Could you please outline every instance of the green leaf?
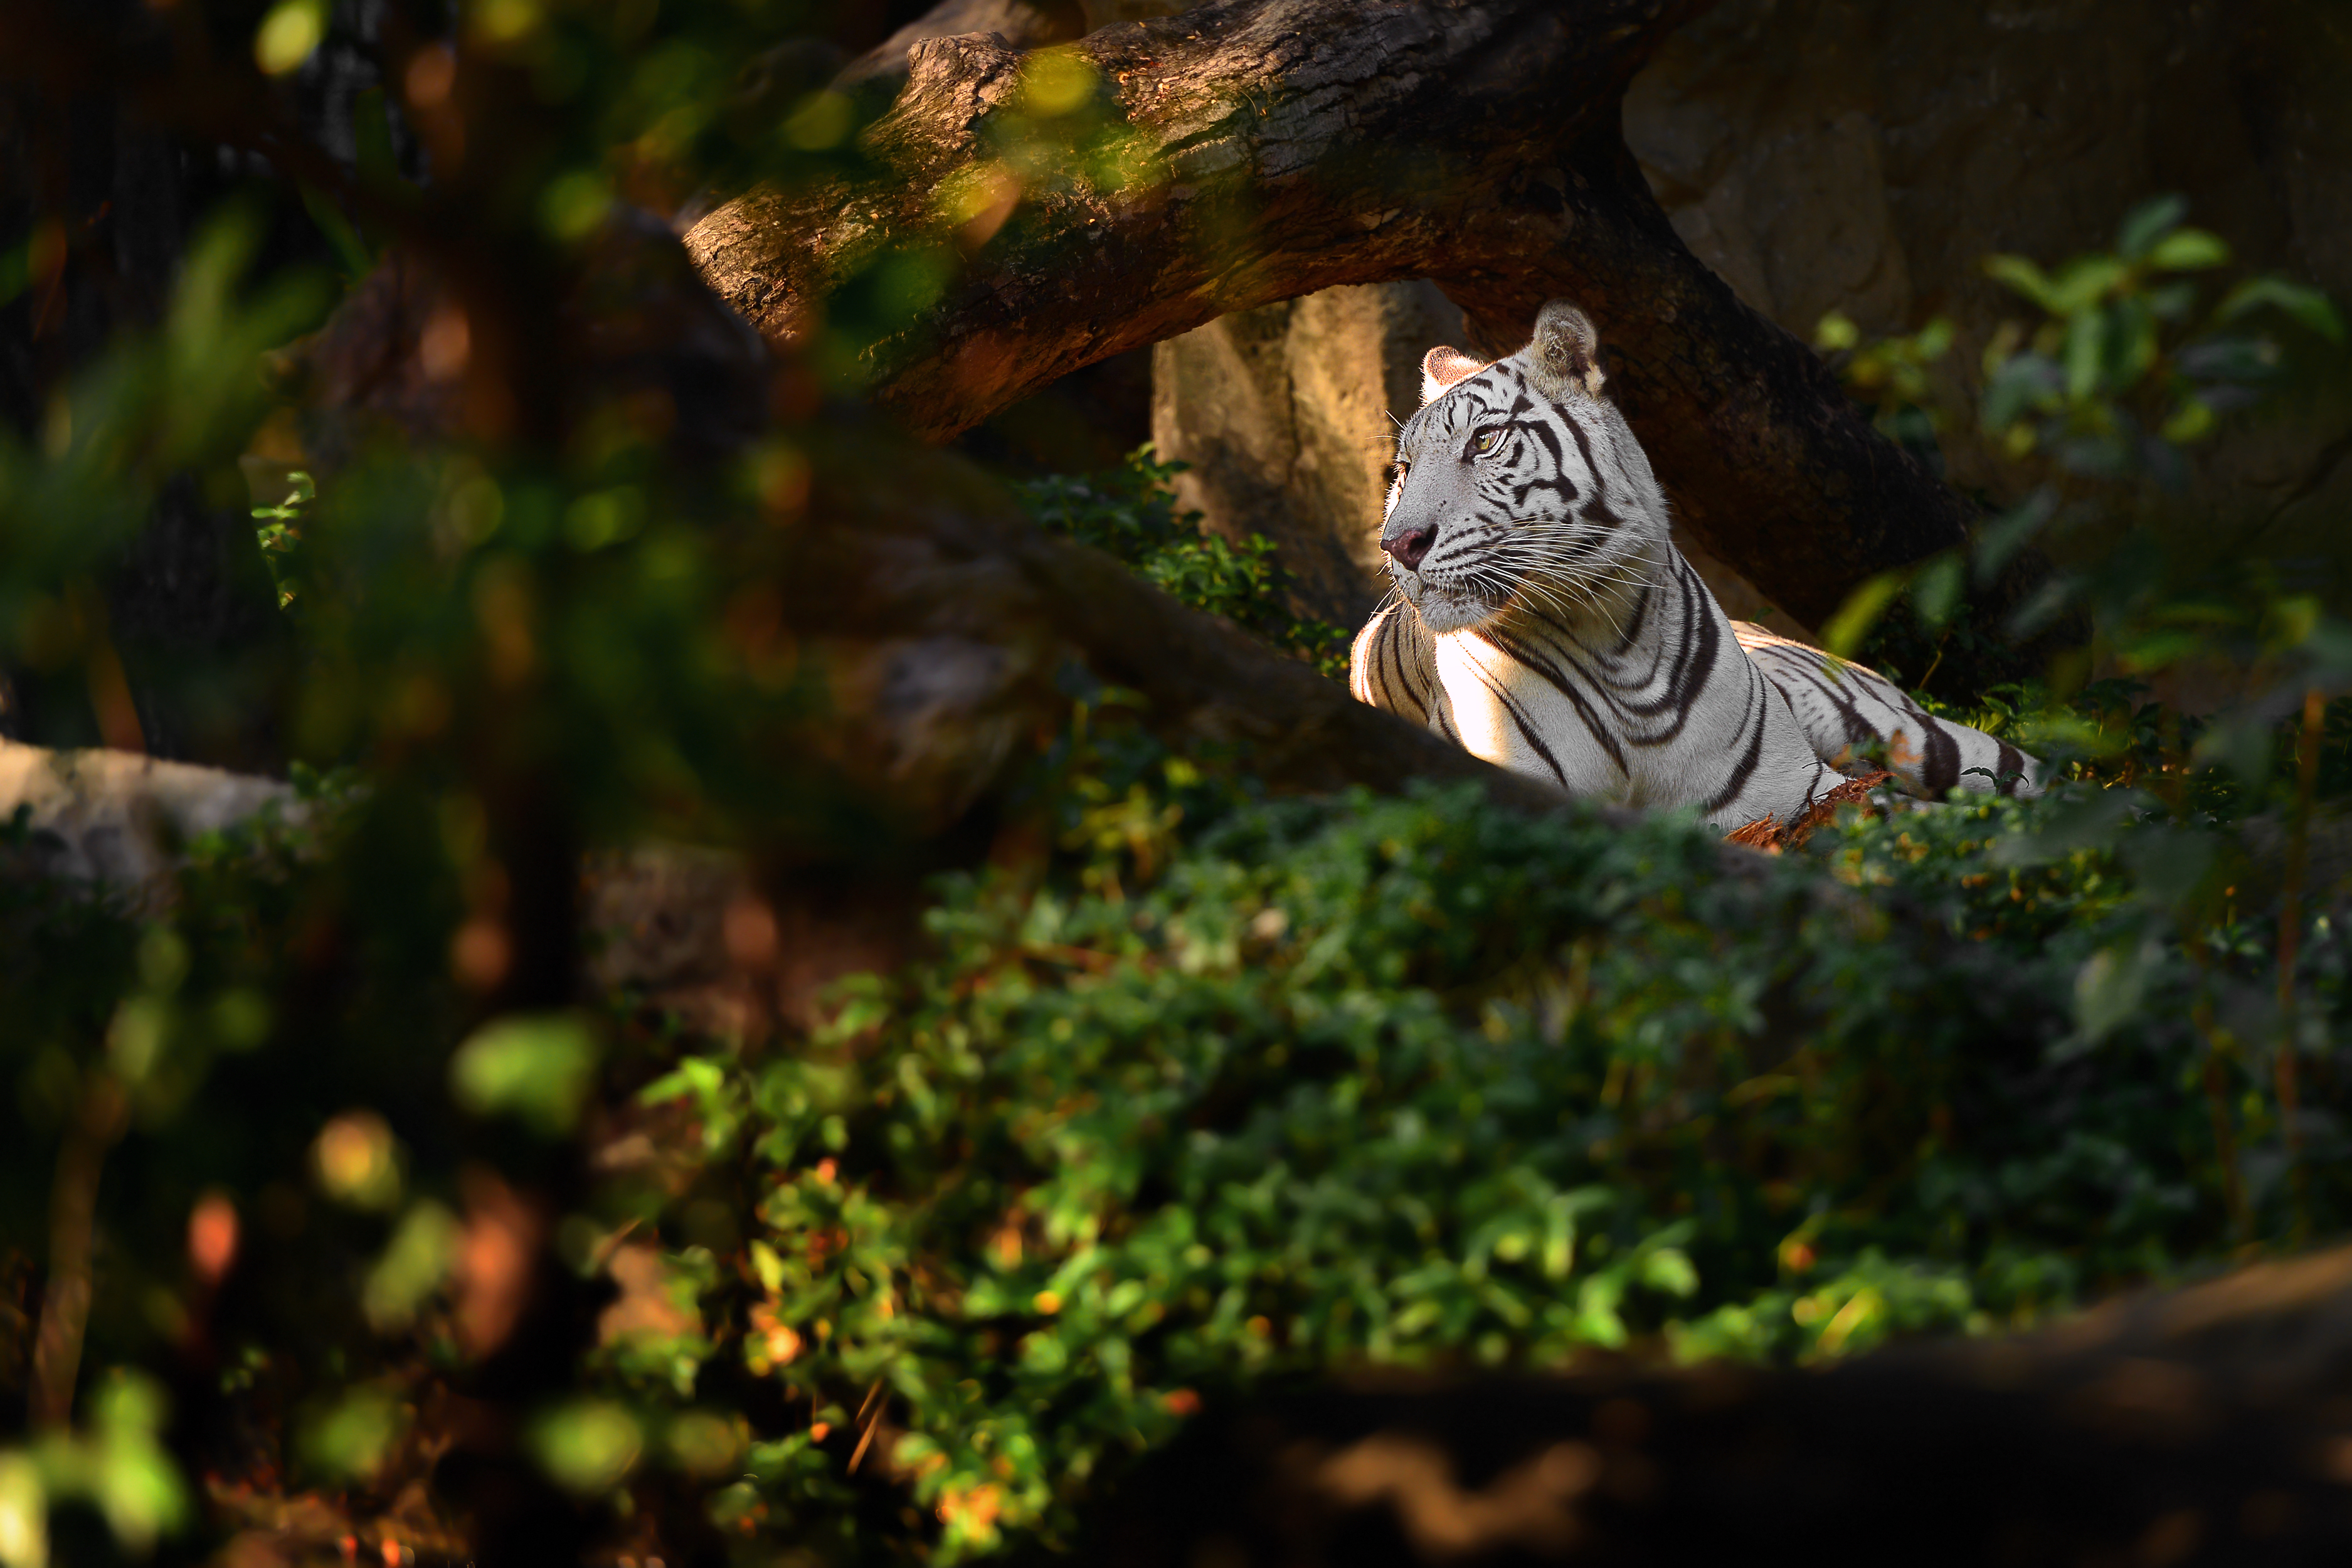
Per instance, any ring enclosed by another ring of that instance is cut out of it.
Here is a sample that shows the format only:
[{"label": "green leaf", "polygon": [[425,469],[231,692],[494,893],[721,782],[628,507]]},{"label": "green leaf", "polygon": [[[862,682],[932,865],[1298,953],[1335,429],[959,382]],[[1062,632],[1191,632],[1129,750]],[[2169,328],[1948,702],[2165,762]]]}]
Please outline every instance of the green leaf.
[{"label": "green leaf", "polygon": [[2047,308],[2053,316],[2074,317],[2103,300],[2130,277],[2130,268],[2114,257],[2089,256],[2068,262],[2051,282]]},{"label": "green leaf", "polygon": [[1942,626],[1958,605],[1964,573],[1963,562],[1958,550],[1938,554],[1919,570],[1913,581],[1910,595],[1913,607],[1921,623],[1931,629]]},{"label": "green leaf", "polygon": [[2141,261],[2162,238],[2175,229],[2186,216],[2189,205],[2185,197],[2176,194],[2157,196],[2137,205],[2120,224],[2115,249],[2126,260]]},{"label": "green leaf", "polygon": [[2070,321],[2063,350],[2067,397],[2079,405],[2101,390],[2101,371],[2107,338],[2108,322],[2105,312],[2086,310],[2073,316]]},{"label": "green leaf", "polygon": [[549,1475],[565,1489],[581,1497],[592,1497],[612,1489],[635,1467],[644,1448],[644,1434],[638,1423],[626,1408],[608,1401],[582,1399],[550,1414],[531,1430],[531,1447]]},{"label": "green leaf", "polygon": [[2164,439],[2178,445],[2186,445],[2201,438],[2214,428],[2217,419],[2210,405],[2195,397],[2189,397],[2161,426],[2160,434]]},{"label": "green leaf", "polygon": [[2322,290],[2268,276],[2246,279],[2231,290],[2216,311],[2216,321],[2225,322],[2263,307],[2276,308],[2331,343],[2341,344],[2345,340],[2345,329],[2341,315],[2329,297]]},{"label": "green leaf", "polygon": [[407,1424],[407,1414],[397,1400],[383,1389],[363,1387],[349,1391],[330,1408],[303,1426],[299,1445],[305,1459],[329,1479],[341,1484],[373,1479]]},{"label": "green leaf", "polygon": [[1832,654],[1843,658],[1851,656],[1905,584],[1904,574],[1885,572],[1867,580],[1853,591],[1842,606],[1822,627],[1823,646]]},{"label": "green leaf", "polygon": [[1990,865],[2009,869],[2042,866],[2107,843],[2137,808],[2152,803],[2128,790],[2090,790],[2054,802],[2033,826],[2003,836],[1994,842],[1987,858]]},{"label": "green leaf", "polygon": [[87,1488],[119,1540],[142,1553],[160,1534],[178,1530],[189,1511],[186,1489],[158,1437],[168,1413],[168,1399],[162,1386],[145,1374],[119,1368],[109,1374],[93,1398],[95,1432],[88,1452]]},{"label": "green leaf", "polygon": [[2218,237],[2201,229],[2183,228],[2168,235],[2147,257],[2149,268],[2165,271],[2201,270],[2226,265],[2231,258],[2228,246]]},{"label": "green leaf", "polygon": [[2054,302],[2054,294],[2050,281],[2040,267],[2027,258],[2007,254],[1995,254],[1986,258],[1982,265],[1988,276],[2032,301],[2049,314],[2060,313]]},{"label": "green leaf", "polygon": [[48,1500],[39,1467],[26,1454],[0,1451],[0,1568],[48,1568],[47,1517]]},{"label": "green leaf", "polygon": [[2155,364],[2158,353],[2158,337],[2155,315],[2142,300],[2126,298],[2112,307],[2106,368],[2111,385],[2120,392],[2136,386]]},{"label": "green leaf", "polygon": [[544,1135],[558,1136],[571,1130],[594,1080],[599,1052],[595,1037],[583,1020],[572,1014],[508,1015],[484,1026],[462,1044],[451,1060],[450,1084],[458,1102],[476,1114],[511,1114]]},{"label": "green leaf", "polygon": [[1649,1251],[1642,1259],[1641,1282],[1649,1287],[1680,1298],[1688,1298],[1696,1293],[1699,1286],[1699,1275],[1686,1254],[1677,1247],[1666,1247]]},{"label": "green leaf", "polygon": [[2160,960],[2161,951],[2153,939],[2120,942],[2094,953],[2079,969],[2075,983],[2075,1008],[2078,1037],[2069,1044],[2075,1049],[2085,1048],[2110,1035],[2139,1010],[2152,973]]},{"label": "green leaf", "polygon": [[407,1327],[426,1298],[446,1279],[456,1260],[463,1231],[455,1215],[439,1204],[427,1200],[414,1205],[403,1218],[385,1250],[362,1282],[362,1307],[371,1325],[380,1332],[394,1332]]}]

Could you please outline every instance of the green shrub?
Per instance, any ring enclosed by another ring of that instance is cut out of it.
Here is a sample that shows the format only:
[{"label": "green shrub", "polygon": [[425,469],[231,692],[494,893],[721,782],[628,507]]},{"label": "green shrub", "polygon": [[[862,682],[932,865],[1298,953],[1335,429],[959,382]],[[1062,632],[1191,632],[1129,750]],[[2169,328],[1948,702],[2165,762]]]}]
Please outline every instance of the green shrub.
[{"label": "green shrub", "polygon": [[1155,584],[1187,605],[1223,616],[1338,679],[1345,679],[1351,633],[1315,618],[1296,616],[1286,599],[1286,576],[1276,558],[1276,544],[1264,535],[1234,541],[1204,531],[1199,511],[1178,513],[1170,482],[1186,465],[1157,462],[1148,446],[1133,453],[1123,468],[1089,476],[1048,476],[1016,486],[1029,514],[1043,526],[1117,555]]},{"label": "green shrub", "polygon": [[[1781,1358],[1847,1353],[1903,1331],[1983,1330],[2221,1254],[2241,1241],[2352,1218],[2352,1187],[2336,1177],[2334,1089],[2309,1110],[2294,1182],[2267,1089],[2272,994],[2273,928],[2235,908],[2210,927],[2180,923],[2234,852],[2210,818],[2171,821],[2152,796],[2084,784],[2034,804],[1990,801],[1848,826],[1753,880],[1718,875],[1712,836],[1668,818],[1626,832],[1573,814],[1535,822],[1486,809],[1474,792],[1275,804],[1238,801],[1173,763],[1068,815],[1060,874],[952,879],[930,921],[938,954],[900,976],[852,985],[818,1049],[753,1063],[709,1056],[646,1091],[686,1100],[758,1194],[759,1232],[740,1269],[753,1365],[789,1388],[810,1429],[757,1444],[726,1507],[792,1541],[851,1538],[858,1514],[843,1463],[877,1424],[888,1449],[952,1559],[1031,1531],[1063,1537],[1090,1478],[1167,1435],[1197,1398],[1273,1376],[1357,1363],[1558,1364],[1589,1346]],[[2340,903],[2312,919],[2299,963],[2307,1043],[2322,1060],[2347,1005]]]}]

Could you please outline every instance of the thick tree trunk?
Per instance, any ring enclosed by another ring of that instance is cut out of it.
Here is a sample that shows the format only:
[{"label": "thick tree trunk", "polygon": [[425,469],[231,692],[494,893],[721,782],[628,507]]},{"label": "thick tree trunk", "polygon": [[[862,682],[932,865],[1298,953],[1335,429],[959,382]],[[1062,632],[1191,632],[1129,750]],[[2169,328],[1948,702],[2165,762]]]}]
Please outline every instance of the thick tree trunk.
[{"label": "thick tree trunk", "polygon": [[[1024,57],[984,36],[930,39],[915,47],[908,86],[865,142],[881,172],[866,179],[754,191],[714,211],[688,235],[688,247],[719,294],[780,342],[808,333],[832,289],[889,243],[930,234],[966,253],[961,278],[917,329],[873,346],[867,357],[875,399],[922,436],[943,438],[1075,368],[1235,311],[1338,285],[1428,276],[1467,310],[1475,348],[1514,348],[1544,299],[1570,295],[1594,313],[1613,353],[1620,396],[1682,516],[1702,542],[1804,621],[1824,620],[1863,579],[1960,542],[1968,516],[1961,500],[1856,416],[1832,375],[1804,345],[1742,304],[1678,239],[1623,147],[1618,116],[1623,87],[1663,37],[1706,0],[1528,0],[1459,10],[1427,0],[1234,0],[1170,19],[1106,27],[1066,48],[1097,72],[1128,141],[1125,184],[1097,179],[1076,153],[1056,160],[1033,139],[1019,173],[998,151],[1018,129]],[[998,193],[954,229],[957,191]]]}]

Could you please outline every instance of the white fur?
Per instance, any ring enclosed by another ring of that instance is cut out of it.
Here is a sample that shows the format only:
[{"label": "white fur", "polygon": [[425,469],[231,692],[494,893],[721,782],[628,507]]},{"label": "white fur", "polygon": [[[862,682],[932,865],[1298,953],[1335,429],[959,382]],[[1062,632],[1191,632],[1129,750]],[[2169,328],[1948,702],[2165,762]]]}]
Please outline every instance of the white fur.
[{"label": "white fur", "polygon": [[[1637,439],[1606,399],[1592,328],[1579,311],[1555,301],[1523,353],[1485,367],[1450,350],[1434,350],[1423,363],[1429,402],[1402,430],[1382,536],[1397,592],[1357,637],[1350,686],[1361,700],[1416,718],[1497,764],[1555,782],[1571,793],[1640,805],[1693,808],[1727,831],[1765,818],[1791,823],[1878,750],[1907,788],[1932,795],[1950,787],[2032,789],[2032,761],[1985,733],[1930,718],[1879,675],[1728,618],[1669,538],[1666,503]],[[1430,541],[1416,565],[1397,558],[1417,539]]]}]

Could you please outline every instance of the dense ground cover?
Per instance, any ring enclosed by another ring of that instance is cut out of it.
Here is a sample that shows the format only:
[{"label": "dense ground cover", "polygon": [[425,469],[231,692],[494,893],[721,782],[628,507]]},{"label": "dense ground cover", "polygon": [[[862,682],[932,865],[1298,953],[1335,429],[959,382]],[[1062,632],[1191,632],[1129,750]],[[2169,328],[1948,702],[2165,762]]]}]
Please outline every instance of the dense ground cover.
[{"label": "dense ground cover", "polygon": [[[39,1460],[53,1489],[94,1489],[135,1536],[139,1505],[166,1523],[197,1475],[346,1489],[360,1516],[394,1508],[433,1453],[437,1384],[464,1372],[478,1304],[454,1279],[486,1157],[528,1169],[586,1146],[562,1245],[635,1305],[541,1415],[541,1458],[582,1492],[664,1507],[665,1472],[699,1480],[729,1536],[828,1557],[1066,1537],[1091,1479],[1168,1436],[1203,1400],[1272,1378],[1360,1363],[1557,1365],[1589,1349],[1799,1360],[1853,1352],[1905,1331],[1985,1331],[2110,1289],[2344,1226],[2341,1038],[2347,999],[2341,898],[2307,900],[2283,986],[2280,839],[2142,786],[2161,760],[2126,753],[2040,803],[1992,802],[1846,821],[1751,877],[1726,876],[1702,827],[1498,814],[1470,793],[1267,801],[1236,777],[1167,756],[1119,721],[1113,693],[1036,781],[1058,847],[1047,863],[950,877],[929,917],[932,954],[902,973],[851,984],[819,1038],[751,1052],[631,1003],[477,1034],[454,1057],[411,1044],[454,1025],[436,950],[364,939],[364,981],[310,1012],[288,970],[362,847],[322,829],[206,847],[176,911],[146,919],[12,879],[6,992],[40,1047],[17,1060],[20,1112],[42,1128],[88,1116],[70,1040],[98,1037],[127,1093],[109,1159],[92,1355],[164,1372],[180,1404],[176,1465],[128,1416]],[[189,1258],[190,1194],[212,1192],[251,1217],[223,1297]],[[12,1142],[9,1193],[26,1208],[52,1192],[54,1134]],[[2278,1110],[2287,1042],[2301,1071],[2293,1137]],[[2322,749],[2331,793],[2352,761],[2340,727]],[[632,1133],[662,1142],[658,1163],[608,1157]],[[162,1409],[133,1373],[120,1407]]]}]

